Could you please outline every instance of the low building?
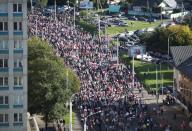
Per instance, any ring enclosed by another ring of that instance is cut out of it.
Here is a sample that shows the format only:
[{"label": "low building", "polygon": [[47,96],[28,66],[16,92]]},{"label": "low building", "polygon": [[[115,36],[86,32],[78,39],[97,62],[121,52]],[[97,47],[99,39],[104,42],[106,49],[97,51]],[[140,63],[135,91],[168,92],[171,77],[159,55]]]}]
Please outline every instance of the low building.
[{"label": "low building", "polygon": [[191,112],[192,114],[192,46],[175,46],[170,48],[173,57],[174,67],[174,84],[175,90],[179,92],[180,96],[179,98],[182,103],[188,108],[189,112]]},{"label": "low building", "polygon": [[133,15],[146,16],[161,17],[161,15],[164,15],[171,14],[176,7],[177,9],[177,2],[174,0],[157,0],[159,1],[155,0],[135,0],[132,5],[128,12],[129,15]]}]

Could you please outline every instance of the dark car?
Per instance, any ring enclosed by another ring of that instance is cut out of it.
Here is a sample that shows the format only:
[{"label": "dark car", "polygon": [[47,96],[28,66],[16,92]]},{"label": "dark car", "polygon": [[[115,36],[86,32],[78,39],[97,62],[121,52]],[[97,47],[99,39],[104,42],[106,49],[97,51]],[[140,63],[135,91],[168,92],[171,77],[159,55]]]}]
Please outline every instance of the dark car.
[{"label": "dark car", "polygon": [[173,86],[168,86],[166,88],[171,92],[169,93],[173,93]]},{"label": "dark car", "polygon": [[147,21],[147,19],[143,17],[139,17],[138,20],[143,21]]},{"label": "dark car", "polygon": [[150,18],[146,21],[149,22],[156,22],[157,20],[153,18]]},{"label": "dark car", "polygon": [[130,20],[135,20],[135,21],[139,19],[134,16],[132,16],[127,18]]},{"label": "dark car", "polygon": [[161,94],[169,94],[171,92],[166,88],[168,87],[161,87],[160,89],[159,87],[158,93]]}]

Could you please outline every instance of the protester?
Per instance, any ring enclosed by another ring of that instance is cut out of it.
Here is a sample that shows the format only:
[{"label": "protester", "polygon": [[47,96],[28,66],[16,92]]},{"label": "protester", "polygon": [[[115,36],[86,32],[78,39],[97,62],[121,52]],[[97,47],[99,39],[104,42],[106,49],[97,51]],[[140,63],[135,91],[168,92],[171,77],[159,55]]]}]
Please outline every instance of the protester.
[{"label": "protester", "polygon": [[[133,129],[140,131],[145,130],[149,130],[158,129],[157,125],[148,112],[148,108],[147,108],[140,98],[133,94],[132,88],[135,88],[141,89],[142,85],[135,76],[135,78],[132,77],[130,66],[125,67],[125,66],[115,64],[111,61],[113,53],[117,48],[108,49],[108,42],[110,38],[103,37],[93,36],[89,33],[81,30],[78,26],[74,29],[70,12],[66,12],[60,15],[58,12],[56,22],[54,18],[54,14],[47,16],[43,15],[43,10],[35,8],[33,14],[29,13],[29,36],[37,36],[49,42],[51,46],[55,48],[55,53],[63,58],[66,66],[71,67],[76,73],[79,77],[81,82],[80,91],[78,98],[75,105],[80,112],[81,113],[82,121],[89,115],[93,114],[99,111],[102,112],[88,117],[87,121],[87,125],[89,130],[98,131],[123,131]],[[133,78],[135,82],[133,87],[132,82]]]}]

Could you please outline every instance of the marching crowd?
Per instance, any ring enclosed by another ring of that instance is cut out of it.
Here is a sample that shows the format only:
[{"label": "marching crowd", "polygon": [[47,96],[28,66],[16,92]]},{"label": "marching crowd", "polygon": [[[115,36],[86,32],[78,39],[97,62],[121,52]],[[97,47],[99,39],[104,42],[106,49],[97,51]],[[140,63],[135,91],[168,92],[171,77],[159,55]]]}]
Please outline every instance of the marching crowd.
[{"label": "marching crowd", "polygon": [[[134,131],[144,131],[148,130],[155,131],[162,131],[158,124],[153,119],[148,112],[147,105],[139,98],[132,92],[133,88],[132,82],[133,78],[131,69],[123,65],[114,64],[111,60],[114,50],[110,50],[108,47],[106,38],[104,37],[99,38],[98,36],[94,36],[89,33],[84,31],[78,27],[74,28],[73,25],[73,21],[70,12],[68,12],[61,14],[57,14],[57,20],[54,19],[54,14],[47,16],[43,15],[43,10],[36,8],[33,13],[29,13],[29,35],[31,36],[36,35],[48,41],[54,47],[57,54],[58,55],[64,58],[65,64],[70,67],[76,72],[79,77],[81,82],[80,93],[76,102],[79,111],[83,122],[86,116],[87,120],[87,129],[94,131],[128,131],[134,129]],[[142,88],[142,84],[134,77],[134,87]],[[171,128],[166,131],[171,131]],[[94,113],[98,113],[94,115]],[[165,129],[166,127],[162,127]]]}]

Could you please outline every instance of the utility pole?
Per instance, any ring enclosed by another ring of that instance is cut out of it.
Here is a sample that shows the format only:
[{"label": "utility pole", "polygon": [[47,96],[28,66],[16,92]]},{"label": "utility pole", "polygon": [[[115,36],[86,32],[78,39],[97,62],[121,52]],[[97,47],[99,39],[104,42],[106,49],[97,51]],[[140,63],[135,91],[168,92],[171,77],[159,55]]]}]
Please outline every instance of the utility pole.
[{"label": "utility pole", "polygon": [[55,13],[55,22],[56,20],[56,0],[54,2],[55,10],[54,15]]},{"label": "utility pole", "polygon": [[119,64],[119,44],[118,46],[119,42],[117,37],[117,67]]},{"label": "utility pole", "polygon": [[98,14],[98,24],[99,36],[99,41],[100,39],[100,16]]},{"label": "utility pole", "polygon": [[156,99],[158,105],[158,77],[157,66],[157,62],[156,65]]},{"label": "utility pole", "polygon": [[33,4],[32,0],[30,0],[31,7],[32,15],[33,13],[33,5],[31,4]]},{"label": "utility pole", "polygon": [[134,68],[134,58],[135,54],[134,45],[131,47],[133,47],[133,51],[132,62],[132,78],[133,76],[132,81],[132,91],[134,88],[134,71],[135,73]]}]

